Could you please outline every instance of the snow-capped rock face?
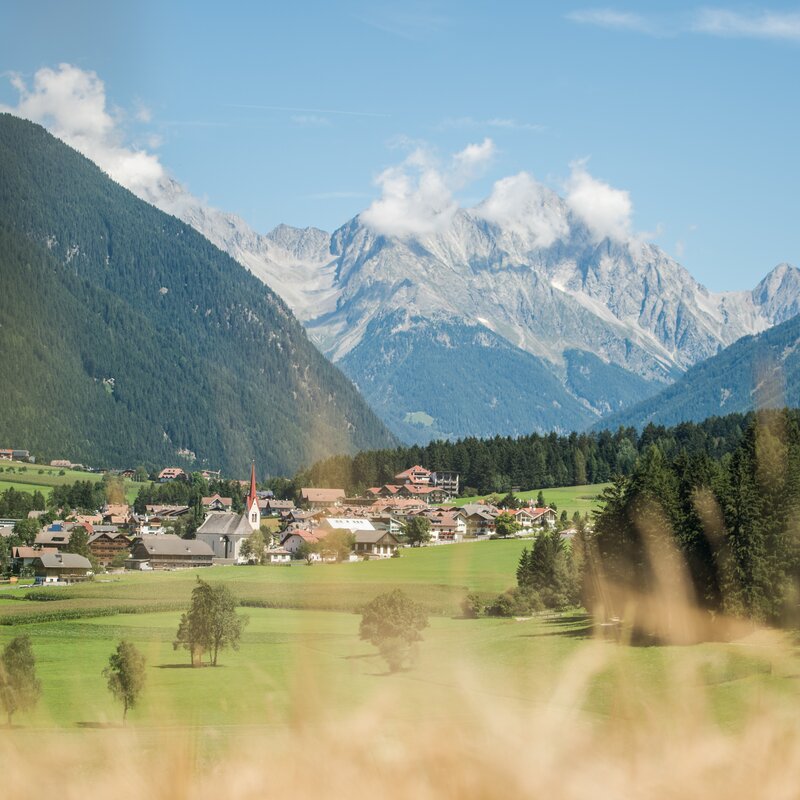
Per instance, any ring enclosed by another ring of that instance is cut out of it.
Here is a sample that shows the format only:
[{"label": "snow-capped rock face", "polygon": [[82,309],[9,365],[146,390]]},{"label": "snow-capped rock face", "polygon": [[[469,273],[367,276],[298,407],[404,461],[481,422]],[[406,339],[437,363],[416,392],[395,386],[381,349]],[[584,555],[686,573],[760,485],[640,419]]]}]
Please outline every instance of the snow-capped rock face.
[{"label": "snow-capped rock face", "polygon": [[756,287],[750,295],[754,306],[762,310],[763,314],[774,324],[784,322],[800,313],[800,270],[790,264],[782,263],[773,269]]},{"label": "snow-capped rock face", "polygon": [[[800,299],[799,271],[790,267],[779,269],[753,293],[713,294],[694,280],[685,269],[653,245],[634,240],[621,243],[606,239],[597,243],[587,229],[571,215],[561,199],[550,192],[542,198],[538,216],[546,218],[546,238],[541,223],[527,228],[521,223],[504,228],[488,219],[485,204],[468,211],[458,211],[447,230],[410,240],[377,236],[356,218],[333,234],[331,248],[339,266],[335,282],[338,293],[335,311],[315,316],[300,310],[311,335],[334,360],[340,359],[358,343],[369,320],[388,310],[403,309],[409,316],[478,321],[523,350],[560,364],[564,350],[575,348],[589,351],[645,377],[665,380],[746,334],[758,332],[793,314]],[[555,239],[547,238],[554,231],[567,233]]]},{"label": "snow-capped rock face", "polygon": [[[800,271],[786,263],[778,266],[751,292],[711,293],[658,247],[636,239],[599,239],[553,191],[517,175],[474,208],[458,210],[443,230],[415,237],[380,236],[356,216],[331,235],[318,229],[281,225],[266,235],[257,234],[238,217],[206,207],[175,183],[165,188],[154,204],[186,221],[258,276],[286,301],[323,352],[350,372],[367,363],[370,342],[363,337],[379,335],[389,343],[381,350],[388,369],[392,369],[391,339],[414,328],[413,341],[425,341],[419,332],[427,319],[433,331],[449,325],[481,327],[545,363],[594,417],[609,410],[606,402],[592,396],[591,381],[583,381],[579,392],[569,380],[570,353],[589,353],[651,385],[670,382],[690,366],[711,356],[743,336],[759,332],[800,313]],[[370,400],[371,376],[350,374]],[[620,388],[625,379],[614,373],[621,397],[646,385],[632,381],[627,390]],[[402,387],[389,385],[394,403],[402,403]],[[438,419],[439,430],[470,433]],[[424,359],[420,356],[420,380],[426,380]],[[491,381],[491,369],[480,379]],[[410,415],[426,409],[408,408]],[[385,379],[379,391],[388,391]]]}]

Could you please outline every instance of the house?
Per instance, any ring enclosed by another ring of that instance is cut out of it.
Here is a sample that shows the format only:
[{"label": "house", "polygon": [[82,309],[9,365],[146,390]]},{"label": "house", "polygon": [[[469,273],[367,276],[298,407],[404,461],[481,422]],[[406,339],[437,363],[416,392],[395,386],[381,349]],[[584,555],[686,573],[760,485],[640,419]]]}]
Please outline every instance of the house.
[{"label": "house", "polygon": [[294,508],[294,502],[290,500],[278,500],[274,498],[267,498],[259,502],[262,516],[279,516],[284,513],[291,512]]},{"label": "house", "polygon": [[556,512],[552,509],[548,507],[529,507],[521,509],[517,512],[517,518],[525,528],[525,523],[519,517],[524,513],[524,517],[530,519],[530,527],[541,527],[554,528],[556,524]]},{"label": "house", "polygon": [[[103,523],[103,517],[99,514],[77,514],[72,518],[74,522],[80,525],[87,525],[91,526],[100,525]],[[87,531],[91,532],[88,527]]]},{"label": "house", "polygon": [[495,530],[495,521],[498,514],[498,511],[492,507],[486,506],[479,506],[468,513],[465,505],[467,536],[471,537],[482,536],[487,536],[493,534]]},{"label": "house", "polygon": [[211,566],[213,562],[213,552],[208,544],[204,541],[183,539],[173,534],[143,535],[134,539],[131,555],[126,561],[124,566],[128,569],[137,570],[189,568]]},{"label": "house", "polygon": [[459,473],[448,471],[430,471],[419,465],[415,465],[410,468],[394,476],[396,482],[402,485],[411,485],[423,487],[434,487],[440,489],[445,497],[449,498],[457,495],[459,490]]},{"label": "house", "polygon": [[270,564],[285,565],[291,565],[291,553],[287,550],[283,548],[273,548],[267,550],[265,553],[265,561]]},{"label": "house", "polygon": [[286,513],[282,514],[281,518],[287,529],[294,528],[307,528],[311,527],[315,524],[318,517],[318,512],[297,510],[293,509]]},{"label": "house", "polygon": [[375,528],[371,521],[363,517],[327,517],[321,520],[320,528],[331,530],[345,530],[355,534],[358,531],[374,531]]},{"label": "house", "polygon": [[58,553],[47,552],[37,556],[33,562],[34,573],[37,583],[69,583],[87,579],[91,574],[91,564],[88,559],[81,555],[70,553]]},{"label": "house", "polygon": [[430,520],[432,538],[436,541],[448,541],[453,542],[463,540],[467,533],[467,524],[466,520],[463,516],[445,512],[435,512],[437,513],[426,515]]},{"label": "house", "polygon": [[68,530],[67,524],[62,521],[54,521],[52,524],[35,536],[34,545],[38,547],[53,547],[60,549],[69,544],[71,537],[71,525]]},{"label": "house", "polygon": [[7,521],[0,521],[0,537],[8,538],[14,535],[15,522],[10,523]]},{"label": "house", "polygon": [[[294,558],[298,551],[304,544],[313,545],[322,540],[329,530],[316,528],[314,529],[296,529],[285,533],[281,541],[281,547],[290,553]],[[311,556],[312,560],[321,560],[320,555],[316,553]]]},{"label": "house", "polygon": [[401,484],[429,485],[431,482],[432,472],[419,465],[415,465],[410,468],[394,476],[396,481]]},{"label": "house", "polygon": [[419,498],[429,505],[443,502],[448,499],[447,494],[442,489],[435,487],[411,484],[407,484],[400,487],[398,492],[398,496],[408,498]]},{"label": "house", "polygon": [[398,549],[398,540],[391,532],[374,530],[359,530],[355,531],[355,553],[366,558],[389,558],[395,555]]},{"label": "house", "polygon": [[212,551],[215,561],[225,563],[240,563],[240,551],[242,541],[250,537],[254,531],[260,529],[261,517],[256,487],[255,468],[252,464],[250,486],[245,502],[245,511],[241,515],[228,511],[212,511],[197,530],[195,535],[197,540],[206,543]]},{"label": "house", "polygon": [[188,477],[183,469],[176,467],[169,467],[162,470],[158,475],[158,479],[161,483],[174,480],[188,480]]},{"label": "house", "polygon": [[302,504],[310,509],[314,509],[323,508],[329,505],[339,506],[342,500],[347,496],[343,489],[329,488],[318,488],[306,487],[301,489],[300,495]]},{"label": "house", "polygon": [[431,484],[441,489],[450,497],[454,497],[458,495],[460,486],[460,476],[458,472],[444,471],[436,471],[431,474]]},{"label": "house", "polygon": [[13,455],[14,451],[10,448],[0,448],[0,460],[13,460],[14,456]]},{"label": "house", "polygon": [[18,546],[13,548],[12,552],[13,566],[16,572],[22,568],[31,565],[40,555],[54,554],[59,551],[55,548],[46,548],[38,549],[26,546]]},{"label": "house", "polygon": [[391,533],[396,537],[403,533],[403,525],[398,517],[389,513],[373,513],[370,518],[375,530],[380,530]]},{"label": "house", "polygon": [[128,554],[131,546],[130,541],[125,534],[117,531],[97,531],[88,539],[88,547],[93,557],[98,563],[104,567],[108,567],[119,554]]},{"label": "house", "polygon": [[102,522],[106,524],[117,525],[123,525],[127,523],[130,516],[130,506],[126,504],[107,504],[102,511]]},{"label": "house", "polygon": [[189,513],[190,507],[186,505],[164,504],[147,504],[145,507],[148,515],[154,515],[163,518],[172,517],[170,518],[179,517]]},{"label": "house", "polygon": [[230,511],[232,506],[232,498],[222,497],[216,492],[213,496],[202,498],[202,504],[205,511]]}]

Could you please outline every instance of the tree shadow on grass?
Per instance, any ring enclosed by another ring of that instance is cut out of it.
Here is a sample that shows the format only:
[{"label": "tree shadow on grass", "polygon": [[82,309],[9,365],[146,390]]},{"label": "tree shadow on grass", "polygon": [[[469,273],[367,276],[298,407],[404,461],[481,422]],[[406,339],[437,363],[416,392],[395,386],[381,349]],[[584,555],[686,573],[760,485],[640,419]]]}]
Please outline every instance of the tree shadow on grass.
[{"label": "tree shadow on grass", "polygon": [[84,729],[115,729],[123,727],[120,723],[113,723],[89,721],[76,721],[76,727]]},{"label": "tree shadow on grass", "polygon": [[552,637],[575,638],[583,639],[590,638],[594,635],[594,619],[591,614],[585,613],[564,617],[560,615],[538,620],[542,626],[553,627],[559,626],[559,630],[546,630],[535,633],[519,634],[520,638],[543,638]]}]

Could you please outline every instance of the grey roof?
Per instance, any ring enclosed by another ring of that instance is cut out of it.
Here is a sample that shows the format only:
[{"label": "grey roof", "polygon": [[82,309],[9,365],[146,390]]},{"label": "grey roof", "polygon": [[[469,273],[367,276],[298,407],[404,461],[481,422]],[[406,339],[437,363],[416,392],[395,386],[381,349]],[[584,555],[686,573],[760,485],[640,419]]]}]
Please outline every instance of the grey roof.
[{"label": "grey roof", "polygon": [[115,527],[113,531],[105,530],[98,531],[95,527],[95,532],[89,537],[88,544],[92,543],[102,536],[106,536],[111,539],[116,539],[121,537],[125,540],[127,538],[125,534],[116,530]]},{"label": "grey roof", "polygon": [[203,523],[197,530],[196,535],[208,534],[213,535],[236,535],[249,536],[253,530],[246,515],[229,512],[211,512]]},{"label": "grey roof", "polygon": [[136,541],[144,546],[148,554],[152,556],[165,555],[187,555],[212,556],[213,552],[208,544],[202,541],[183,539],[173,534],[148,534],[137,537]]},{"label": "grey roof", "polygon": [[91,564],[88,559],[81,555],[70,553],[43,553],[37,557],[45,568],[61,568],[82,569],[91,570]]},{"label": "grey roof", "polygon": [[494,513],[496,508],[487,504],[479,503],[471,503],[463,505],[460,510],[466,514],[471,515],[474,513],[487,513],[485,512]]},{"label": "grey roof", "polygon": [[375,530],[371,531],[367,530],[359,530],[355,532],[355,539],[356,543],[364,543],[373,544],[377,543],[386,537],[389,537],[392,541],[391,543],[397,544],[397,539],[393,534],[384,530]]}]

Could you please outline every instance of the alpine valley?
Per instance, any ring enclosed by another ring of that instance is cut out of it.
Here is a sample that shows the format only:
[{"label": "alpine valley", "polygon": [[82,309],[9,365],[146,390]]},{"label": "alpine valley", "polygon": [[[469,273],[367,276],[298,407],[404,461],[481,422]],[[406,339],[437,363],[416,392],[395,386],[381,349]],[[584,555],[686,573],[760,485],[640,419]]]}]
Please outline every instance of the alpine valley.
[{"label": "alpine valley", "polygon": [[584,429],[659,392],[689,369],[746,335],[757,334],[800,313],[800,270],[785,263],[776,267],[751,291],[712,293],[660,249],[632,235],[602,236],[557,194],[524,173],[497,182],[490,196],[473,208],[456,210],[442,225],[423,235],[385,236],[357,216],[331,234],[314,228],[297,229],[282,224],[264,236],[253,231],[238,217],[206,207],[173,181],[165,180],[148,200],[187,222],[253,272],[286,301],[320,349],[350,377],[391,430],[403,440],[422,443],[437,438]]}]

